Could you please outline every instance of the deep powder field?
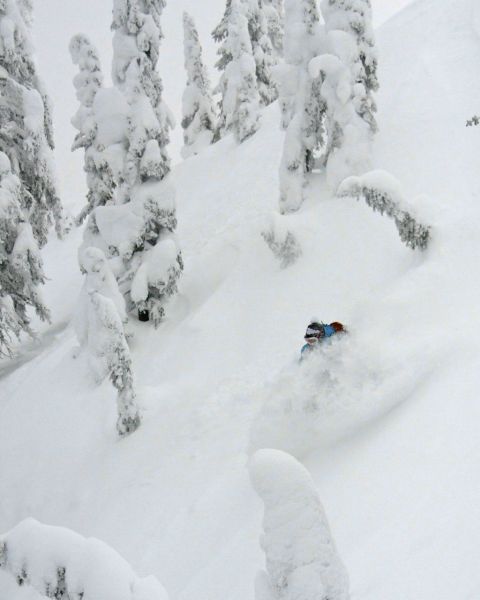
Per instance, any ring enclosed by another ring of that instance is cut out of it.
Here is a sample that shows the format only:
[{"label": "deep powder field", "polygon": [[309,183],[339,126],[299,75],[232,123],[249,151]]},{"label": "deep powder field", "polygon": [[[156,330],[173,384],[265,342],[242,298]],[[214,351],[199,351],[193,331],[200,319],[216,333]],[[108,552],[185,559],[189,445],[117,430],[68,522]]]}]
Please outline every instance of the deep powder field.
[{"label": "deep powder field", "polygon": [[[117,393],[108,378],[97,384],[73,325],[84,279],[77,263],[85,226],[74,227],[63,241],[52,237],[42,251],[47,281],[41,292],[53,318],[50,324],[33,319],[38,339],[23,338],[12,359],[0,359],[0,534],[6,533],[26,518],[62,528],[51,535],[32,520],[12,537],[11,561],[24,559],[12,549],[28,544],[34,558],[32,574],[54,573],[67,552],[74,578],[87,580],[83,600],[474,600],[480,599],[480,436],[480,336],[480,129],[464,125],[480,108],[480,4],[475,0],[418,0],[387,8],[379,1],[375,33],[378,54],[377,130],[371,163],[382,183],[389,173],[400,183],[396,192],[415,217],[431,228],[428,248],[413,250],[401,242],[393,220],[372,210],[361,198],[335,196],[321,169],[310,173],[301,210],[279,216],[279,172],[285,135],[278,101],[261,110],[259,131],[239,144],[233,133],[182,161],[181,97],[184,84],[181,14],[186,9],[196,18],[211,79],[216,83],[215,48],[209,34],[224,12],[223,1],[168,0],[159,65],[167,101],[178,123],[169,148],[173,165],[168,181],[176,193],[176,238],[185,266],[160,327],[131,318],[126,328],[142,422],[138,430],[122,439],[116,434]],[[68,36],[83,29],[98,47],[107,77],[111,58],[110,2],[88,3],[75,28],[73,14],[58,32],[54,20],[65,2],[52,2],[49,16],[39,4],[34,29],[40,73],[53,100],[57,171],[63,205],[75,216],[86,202],[82,150],[68,154],[75,132],[69,121],[78,107],[71,81],[76,72],[67,54]],[[291,230],[302,249],[294,264],[283,269],[261,235],[271,226],[272,213]],[[299,363],[305,328],[311,319],[345,323],[349,333]],[[21,588],[7,570],[0,568],[0,600],[40,600],[34,576]],[[54,66],[54,36],[65,37],[65,60]],[[287,587],[290,563],[299,568]],[[327,574],[317,582],[319,563]]]}]

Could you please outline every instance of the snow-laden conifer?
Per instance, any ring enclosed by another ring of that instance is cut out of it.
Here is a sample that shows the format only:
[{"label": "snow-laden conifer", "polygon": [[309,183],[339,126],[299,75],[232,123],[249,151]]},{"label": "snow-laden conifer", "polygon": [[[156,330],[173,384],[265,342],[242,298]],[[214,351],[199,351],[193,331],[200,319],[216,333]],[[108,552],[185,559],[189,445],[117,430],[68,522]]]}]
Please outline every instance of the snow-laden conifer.
[{"label": "snow-laden conifer", "polygon": [[212,36],[215,42],[220,45],[217,51],[218,59],[215,66],[219,71],[224,71],[227,65],[232,59],[232,55],[229,46],[225,42],[227,38],[228,34],[229,21],[231,16],[232,6],[232,0],[226,0],[225,10],[221,20],[217,25],[212,32]]},{"label": "snow-laden conifer", "polygon": [[[169,296],[176,292],[176,283],[183,267],[181,255],[175,240],[176,216],[174,196],[166,178],[170,170],[170,161],[167,151],[170,129],[173,125],[173,118],[162,98],[162,81],[156,69],[161,37],[160,17],[165,4],[164,0],[115,0],[113,13],[114,51],[112,70],[115,91],[109,94],[117,103],[119,116],[125,111],[124,140],[114,139],[113,163],[118,164],[117,158],[123,159],[115,193],[115,206],[97,208],[88,229],[101,238],[100,248],[108,247],[109,258],[119,257],[116,272],[121,288],[127,299],[129,310],[135,308],[143,320],[151,319],[157,326],[164,315],[164,305]],[[102,120],[108,120],[111,112],[105,102],[107,98],[98,93],[93,107],[98,113],[97,100],[103,111]],[[125,104],[122,108],[119,93]]]},{"label": "snow-laden conifer", "polygon": [[353,92],[355,85],[352,79],[350,65],[350,58],[355,51],[355,44],[351,35],[334,31],[335,35],[328,34],[326,41],[328,52],[313,59],[310,63],[310,74],[320,84],[320,93],[326,105],[326,116],[325,123],[327,143],[324,150],[322,163],[326,166],[327,180],[332,189],[336,190],[342,180],[351,175],[358,175],[371,169],[371,150],[372,134],[368,124],[356,111],[353,99]]},{"label": "snow-laden conifer", "polygon": [[375,118],[376,104],[372,93],[377,91],[379,86],[377,75],[377,55],[373,30],[371,6],[370,0],[322,0],[321,7],[327,32],[336,31],[342,31],[351,35],[355,42],[355,50],[352,54],[348,65],[351,70],[353,86],[352,98],[356,111],[369,126],[373,133],[378,129]]},{"label": "snow-laden conifer", "polygon": [[263,535],[260,542],[266,558],[266,570],[259,573],[256,583],[256,600],[349,600],[349,583],[345,568],[338,555],[325,514],[313,481],[307,470],[289,454],[278,450],[263,449],[256,452],[250,461],[249,468],[252,485],[264,503]]},{"label": "snow-laden conifer", "polygon": [[12,171],[10,160],[5,153],[0,152],[0,355],[11,354],[13,337],[19,337],[23,331],[31,335],[29,308],[33,308],[41,320],[48,320],[49,314],[41,298],[38,287],[45,279],[42,262],[36,239],[29,221],[30,210],[34,210],[34,202],[17,176]]},{"label": "snow-laden conifer", "polygon": [[399,182],[387,172],[379,170],[366,173],[359,177],[353,175],[342,182],[337,193],[339,197],[354,197],[358,199],[363,198],[372,209],[393,219],[401,239],[409,248],[423,250],[427,248],[431,235],[430,227],[419,222],[413,213],[413,208],[407,205],[401,191]]},{"label": "snow-laden conifer", "polygon": [[237,141],[242,142],[257,131],[260,125],[260,103],[256,79],[255,62],[252,52],[252,47],[248,29],[248,20],[246,16],[246,0],[231,0],[228,22],[228,31],[225,43],[231,51],[232,58],[225,68],[219,84],[219,90],[222,94],[219,127],[220,132],[227,132],[233,130]]},{"label": "snow-laden conifer", "polygon": [[[276,65],[277,61],[268,32],[268,25],[263,0],[227,0],[225,11],[222,19],[212,33],[214,40],[221,45],[217,52],[219,56],[216,66],[223,73],[236,54],[233,48],[236,39],[230,34],[231,28],[237,26],[232,23],[238,21],[236,13],[240,12],[247,20],[247,29],[251,50],[255,65],[254,72],[261,105],[267,105],[274,101],[278,95],[272,69]],[[224,88],[221,81],[217,91],[223,92]],[[219,131],[220,137],[226,131],[221,127]],[[233,11],[233,4],[237,5]]]},{"label": "snow-laden conifer", "polygon": [[283,0],[263,0],[264,8],[264,13],[267,25],[267,29],[274,55],[277,59],[277,60],[283,57],[284,20]]},{"label": "snow-laden conifer", "polygon": [[265,12],[264,0],[248,0],[246,6],[249,32],[255,64],[255,70],[258,90],[261,104],[266,107],[279,97],[275,81],[273,75],[273,70],[278,61],[273,49],[272,43],[269,36],[268,23]]},{"label": "snow-laden conifer", "polygon": [[52,165],[53,136],[49,100],[38,77],[33,55],[29,25],[31,21],[31,2],[16,0],[1,0],[0,5],[0,94],[3,100],[3,107],[0,113],[0,150],[8,156],[11,162],[13,172],[18,176],[25,191],[31,198],[32,206],[28,217],[37,243],[42,247],[46,242],[50,227],[54,222],[58,235],[62,234],[64,226],[60,201],[57,194]]},{"label": "snow-laden conifer", "polygon": [[197,153],[204,147],[212,143],[216,126],[216,116],[208,74],[202,58],[202,50],[197,30],[193,19],[186,11],[183,16],[184,34],[184,48],[185,68],[187,72],[187,82],[182,101],[183,114],[182,125],[184,132],[184,145],[181,155],[185,158]]},{"label": "snow-laden conifer", "polygon": [[86,36],[82,34],[77,34],[71,40],[69,48],[73,63],[78,65],[79,72],[74,78],[73,82],[80,105],[71,123],[78,131],[72,146],[73,151],[80,148],[84,148],[84,169],[87,175],[87,204],[76,218],[77,225],[81,224],[96,206],[104,205],[112,200],[114,188],[113,177],[102,154],[104,147],[96,141],[98,126],[94,106],[95,97],[103,84],[103,76],[97,50]]},{"label": "snow-laden conifer", "polygon": [[285,213],[297,210],[303,202],[306,174],[313,169],[314,153],[324,144],[324,119],[326,108],[325,102],[320,94],[320,82],[312,78],[308,70],[309,61],[317,54],[321,39],[319,28],[319,17],[315,0],[285,0],[285,27],[284,50],[285,62],[278,70],[282,124],[286,130],[283,154],[280,169],[280,212]]},{"label": "snow-laden conifer", "polygon": [[[112,599],[119,600],[169,600],[166,591],[155,577],[138,577],[131,567],[115,550],[99,539],[86,538],[67,528],[45,525],[33,519],[29,518],[22,521],[9,531],[0,536],[0,569],[9,574],[15,579],[18,586],[30,587],[44,598],[52,598],[66,600]],[[27,591],[24,596],[33,597]]]},{"label": "snow-laden conifer", "polygon": [[80,251],[80,266],[86,277],[81,293],[75,319],[75,329],[81,348],[87,349],[89,366],[97,383],[101,383],[108,376],[117,391],[118,416],[117,427],[119,435],[125,435],[136,430],[141,422],[134,388],[132,362],[124,328],[126,321],[126,314],[124,300],[103,253],[98,248],[90,247]]}]

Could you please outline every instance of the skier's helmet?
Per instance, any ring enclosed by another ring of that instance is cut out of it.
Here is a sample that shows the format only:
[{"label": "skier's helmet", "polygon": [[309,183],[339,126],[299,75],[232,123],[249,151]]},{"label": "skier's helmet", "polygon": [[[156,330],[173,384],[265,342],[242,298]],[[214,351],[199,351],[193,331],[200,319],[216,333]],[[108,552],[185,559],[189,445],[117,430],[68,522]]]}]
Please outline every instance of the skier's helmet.
[{"label": "skier's helmet", "polygon": [[307,339],[319,339],[325,336],[325,332],[323,324],[316,322],[311,322],[308,326],[304,338]]}]

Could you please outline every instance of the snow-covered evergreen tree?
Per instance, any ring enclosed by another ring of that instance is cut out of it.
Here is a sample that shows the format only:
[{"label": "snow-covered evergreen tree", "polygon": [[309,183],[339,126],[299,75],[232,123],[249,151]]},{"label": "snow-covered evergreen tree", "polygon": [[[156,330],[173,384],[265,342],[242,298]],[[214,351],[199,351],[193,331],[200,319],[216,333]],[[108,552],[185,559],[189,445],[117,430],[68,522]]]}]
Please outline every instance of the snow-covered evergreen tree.
[{"label": "snow-covered evergreen tree", "polygon": [[242,142],[257,131],[260,124],[260,104],[256,78],[256,68],[248,28],[248,20],[245,15],[246,9],[245,0],[231,0],[227,24],[228,30],[225,44],[231,53],[232,58],[225,68],[219,84],[219,90],[222,96],[219,126],[220,135],[230,130],[234,131],[237,141]]},{"label": "snow-covered evergreen tree", "polygon": [[278,93],[274,79],[272,70],[276,65],[278,61],[273,49],[272,43],[269,36],[268,24],[265,11],[264,0],[248,0],[247,9],[248,28],[256,67],[256,73],[257,85],[261,104],[267,106],[277,99]]},{"label": "snow-covered evergreen tree", "polygon": [[[213,31],[212,35],[215,41],[220,44],[218,51],[219,59],[216,64],[217,69],[224,72],[234,57],[235,52],[233,48],[236,38],[229,33],[232,27],[238,27],[233,22],[237,21],[236,11],[247,19],[247,30],[250,41],[251,53],[255,62],[255,78],[261,104],[266,106],[277,98],[277,91],[272,70],[276,64],[277,60],[268,32],[268,24],[263,0],[227,0],[225,11],[221,21]],[[223,86],[221,81],[218,89],[223,93]],[[225,130],[220,127],[219,134],[223,134]],[[237,5],[233,11],[233,4]]]},{"label": "snow-covered evergreen tree", "polygon": [[54,221],[58,236],[62,234],[64,225],[60,201],[57,194],[53,173],[52,160],[53,138],[50,105],[38,76],[33,58],[29,27],[31,20],[31,7],[29,2],[17,0],[2,0],[0,8],[0,92],[3,107],[0,113],[0,150],[9,157],[13,171],[19,178],[22,186],[31,198],[32,208],[29,212],[29,220],[37,243],[41,246],[45,244],[50,226]]},{"label": "snow-covered evergreen tree", "polygon": [[79,226],[96,206],[104,205],[112,200],[115,185],[112,173],[102,155],[103,147],[96,140],[98,125],[94,108],[94,102],[97,94],[103,84],[103,76],[97,50],[86,36],[82,34],[77,34],[72,38],[69,48],[73,63],[79,66],[79,72],[73,80],[80,106],[71,123],[78,131],[72,146],[72,151],[83,148],[85,153],[84,164],[84,169],[87,175],[87,204],[76,218],[76,222]]},{"label": "snow-covered evergreen tree", "polygon": [[14,578],[18,586],[29,586],[37,592],[32,595],[25,591],[25,597],[32,597],[54,598],[58,600],[104,599],[127,600],[168,600],[168,595],[163,587],[155,577],[138,577],[129,564],[112,548],[100,540],[93,538],[86,538],[67,528],[45,525],[31,518],[22,521],[6,533],[0,536],[0,569]]},{"label": "snow-covered evergreen tree", "polygon": [[263,0],[264,6],[264,13],[266,21],[268,33],[275,57],[279,59],[283,57],[284,20],[283,0]]},{"label": "snow-covered evergreen tree", "polygon": [[89,365],[96,381],[100,383],[108,376],[117,390],[118,417],[117,430],[120,435],[126,435],[136,430],[141,422],[136,399],[133,380],[132,363],[124,329],[126,318],[124,299],[118,288],[116,280],[103,253],[98,248],[90,247],[82,251],[80,255],[81,268],[86,277],[80,296],[79,304],[75,319],[75,330],[81,346],[87,348]]},{"label": "snow-covered evergreen tree", "polygon": [[220,45],[217,51],[219,57],[215,66],[220,71],[224,71],[227,65],[232,59],[231,51],[227,44],[225,44],[228,34],[228,24],[231,16],[232,4],[232,0],[226,0],[225,10],[221,20],[212,32],[212,36],[215,42]]},{"label": "snow-covered evergreen tree", "polygon": [[310,63],[310,72],[320,85],[320,93],[326,104],[326,117],[325,122],[327,143],[324,150],[322,163],[326,166],[327,180],[332,189],[336,190],[343,179],[353,174],[358,175],[371,169],[371,147],[372,135],[369,125],[356,111],[352,93],[355,86],[351,78],[350,59],[355,50],[353,38],[349,35],[342,32],[335,32],[334,36],[328,35],[329,53],[325,53],[313,59]]},{"label": "snow-covered evergreen tree", "polygon": [[318,52],[322,40],[319,29],[319,17],[315,0],[285,0],[285,28],[284,49],[285,63],[278,70],[282,124],[286,131],[284,149],[280,169],[280,213],[286,213],[298,210],[303,201],[306,174],[313,168],[314,154],[324,142],[324,119],[327,106],[320,94],[320,82],[310,76],[308,69],[309,62]]},{"label": "snow-covered evergreen tree", "polygon": [[42,320],[47,320],[49,315],[37,288],[45,280],[42,263],[38,247],[29,219],[30,211],[35,209],[33,200],[12,170],[10,161],[6,153],[0,152],[0,355],[7,355],[11,353],[13,337],[19,337],[22,331],[32,335],[28,307],[33,308]]},{"label": "snow-covered evergreen tree", "polygon": [[375,120],[376,104],[372,93],[377,91],[379,86],[377,75],[377,55],[373,30],[371,4],[370,0],[322,0],[321,7],[327,32],[334,31],[343,31],[349,34],[354,38],[356,47],[351,66],[353,83],[353,101],[357,112],[368,124],[372,132],[377,131],[377,125]]},{"label": "snow-covered evergreen tree", "polygon": [[93,211],[87,227],[83,247],[93,245],[99,247],[111,261],[121,289],[127,300],[128,310],[136,309],[142,321],[151,319],[156,326],[163,318],[165,301],[177,291],[177,281],[183,267],[181,254],[175,239],[176,217],[174,195],[167,181],[170,165],[167,147],[173,119],[162,98],[162,81],[156,69],[161,38],[160,17],[165,4],[164,0],[114,0],[113,20],[114,38],[114,53],[112,72],[115,89],[97,92],[93,107],[98,129],[96,142],[104,147],[102,155],[114,177],[114,204],[107,206],[99,206]]},{"label": "snow-covered evergreen tree", "polygon": [[336,189],[342,180],[351,175],[358,175],[371,169],[370,161],[372,136],[378,130],[374,115],[376,110],[373,94],[378,88],[377,71],[377,60],[372,25],[370,0],[323,0],[321,5],[325,23],[325,42],[322,52],[311,62],[311,73],[321,84],[321,94],[327,105],[327,117],[325,123],[328,141],[324,154],[323,161],[327,169],[327,178],[331,186]]},{"label": "snow-covered evergreen tree", "polygon": [[184,34],[184,48],[185,66],[187,73],[187,84],[182,98],[183,114],[182,125],[184,132],[184,145],[181,155],[185,158],[197,153],[204,147],[212,143],[216,126],[216,116],[209,78],[202,57],[202,50],[197,30],[193,19],[186,11],[183,16]]},{"label": "snow-covered evergreen tree", "polygon": [[250,461],[249,468],[252,485],[264,503],[263,535],[260,542],[266,558],[266,570],[259,573],[256,583],[256,600],[349,600],[349,583],[345,568],[338,555],[325,514],[310,474],[297,460],[287,453],[277,450],[264,449],[256,452]]}]

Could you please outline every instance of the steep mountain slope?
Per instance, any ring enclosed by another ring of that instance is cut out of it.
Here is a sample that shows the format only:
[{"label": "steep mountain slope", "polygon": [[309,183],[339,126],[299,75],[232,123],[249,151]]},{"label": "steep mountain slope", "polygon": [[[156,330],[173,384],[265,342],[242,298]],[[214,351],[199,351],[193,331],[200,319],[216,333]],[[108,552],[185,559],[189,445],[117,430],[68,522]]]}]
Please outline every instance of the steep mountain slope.
[{"label": "steep mountain slope", "polygon": [[[1,380],[0,423],[0,469],[3,492],[0,496],[0,532],[28,516],[102,538],[120,552],[140,574],[155,573],[173,598],[252,599],[254,577],[263,560],[258,544],[262,507],[250,488],[245,468],[248,444],[284,446],[301,457],[314,475],[341,554],[350,573],[353,599],[370,600],[478,598],[480,579],[475,559],[480,538],[478,417],[479,343],[473,332],[480,300],[477,184],[478,131],[464,128],[464,120],[476,111],[479,38],[471,23],[477,22],[474,0],[447,1],[421,0],[383,27],[379,37],[381,58],[380,135],[376,145],[376,164],[402,179],[408,198],[427,192],[415,202],[434,226],[432,247],[422,256],[403,247],[392,224],[355,201],[333,199],[318,173],[312,181],[306,206],[290,220],[304,253],[295,267],[281,271],[259,234],[277,201],[277,180],[282,141],[276,105],[264,113],[262,130],[239,148],[229,138],[177,167],[173,175],[178,193],[179,234],[187,263],[180,294],[170,308],[168,320],[158,331],[136,324],[133,353],[145,418],[141,430],[121,443],[114,438],[114,393],[108,383],[95,389],[82,357],[73,360],[74,335],[67,323],[81,282],[76,269],[77,232],[65,244],[51,243],[46,256],[52,281],[46,292],[57,321],[27,362]],[[297,358],[305,323],[313,314],[326,321],[339,319],[350,325],[350,338],[322,362],[298,367]],[[0,597],[24,599],[3,576],[0,580]],[[316,381],[320,381],[313,407],[303,404]],[[338,379],[327,386],[323,376],[326,370]],[[291,413],[277,414],[289,402]]]}]

